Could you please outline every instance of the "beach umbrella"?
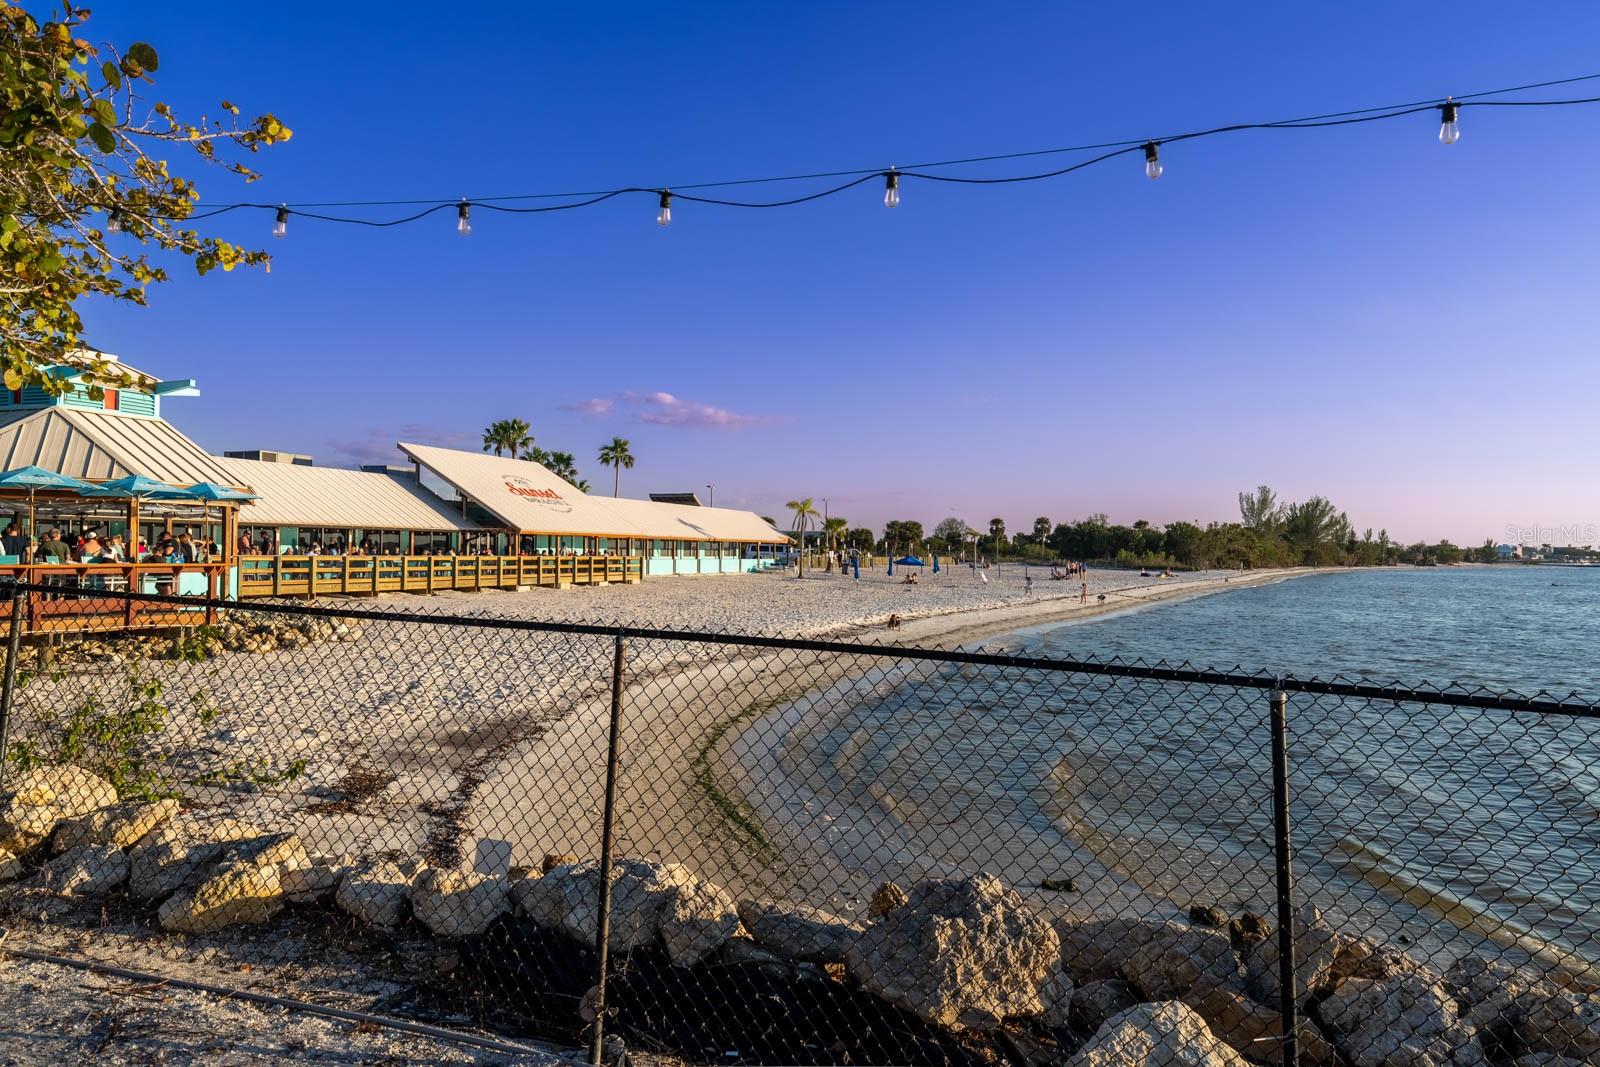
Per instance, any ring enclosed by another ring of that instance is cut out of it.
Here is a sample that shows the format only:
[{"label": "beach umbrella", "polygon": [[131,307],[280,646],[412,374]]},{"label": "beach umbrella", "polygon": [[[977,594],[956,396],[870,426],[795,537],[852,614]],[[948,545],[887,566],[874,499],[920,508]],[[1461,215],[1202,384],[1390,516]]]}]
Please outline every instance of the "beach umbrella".
[{"label": "beach umbrella", "polygon": [[893,561],[903,566],[914,566],[921,567],[925,566],[925,561],[916,556],[907,555]]},{"label": "beach umbrella", "polygon": [[233,489],[211,482],[202,482],[189,487],[187,491],[198,499],[217,502],[244,502],[259,499],[258,495]]},{"label": "beach umbrella", "polygon": [[859,554],[857,554],[852,558],[853,570],[853,577],[858,583],[860,579],[860,561]]},{"label": "beach umbrella", "polygon": [[887,567],[887,574],[892,577],[894,573],[894,569],[895,561],[891,553],[890,555],[889,553]]},{"label": "beach umbrella", "polygon": [[29,517],[27,533],[34,534],[35,494],[40,489],[83,493],[92,488],[91,483],[31,465],[0,473],[0,488],[28,489],[29,495]]},{"label": "beach umbrella", "polygon": [[102,497],[133,498],[144,500],[155,500],[192,501],[202,498],[190,490],[177,487],[143,475],[135,474],[122,478],[92,486],[83,491],[82,495]]},{"label": "beach umbrella", "polygon": [[933,554],[932,573],[936,575],[940,573],[940,565],[937,552]]}]

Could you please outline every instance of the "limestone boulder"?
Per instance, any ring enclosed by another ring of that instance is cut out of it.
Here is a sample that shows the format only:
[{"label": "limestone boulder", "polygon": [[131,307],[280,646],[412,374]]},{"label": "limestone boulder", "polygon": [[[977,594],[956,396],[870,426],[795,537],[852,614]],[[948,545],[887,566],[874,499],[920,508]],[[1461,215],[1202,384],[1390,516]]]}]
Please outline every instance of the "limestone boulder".
[{"label": "limestone boulder", "polygon": [[1054,972],[1040,987],[1040,997],[1044,1007],[1039,1019],[1042,1024],[1053,1029],[1066,1029],[1071,1027],[1073,998],[1076,991],[1075,983],[1067,971],[1062,968]]},{"label": "limestone boulder", "polygon": [[6,882],[19,878],[23,871],[23,865],[21,859],[5,849],[0,849],[0,882]]},{"label": "limestone boulder", "polygon": [[1447,989],[1455,999],[1463,1022],[1481,1028],[1507,1029],[1517,1027],[1521,1023],[1522,1005],[1534,1003],[1530,993],[1542,997],[1560,997],[1565,992],[1535,969],[1517,967],[1501,960],[1477,954],[1469,954],[1456,959],[1445,972],[1444,981]]},{"label": "limestone boulder", "polygon": [[[1308,904],[1302,907],[1292,923],[1294,949],[1296,988],[1302,1005],[1313,996],[1328,992],[1337,981],[1336,960],[1342,938],[1323,920],[1316,906]],[[1280,999],[1280,942],[1278,932],[1251,946],[1247,963],[1247,977],[1250,991],[1262,1004],[1277,1005]]]},{"label": "limestone boulder", "polygon": [[1051,925],[1031,911],[1018,894],[992,875],[983,874],[965,878],[923,881],[913,888],[905,906],[880,917],[849,945],[844,956],[848,973],[868,991],[935,1024],[952,1028],[993,1028],[1007,1017],[1040,1015],[1045,1009],[1040,987],[1061,969],[1060,941]]},{"label": "limestone boulder", "polygon": [[765,901],[741,901],[737,907],[737,914],[744,927],[760,945],[790,959],[819,963],[842,962],[847,948],[864,930],[863,926],[820,908],[803,905],[788,905]]},{"label": "limestone boulder", "polygon": [[869,902],[868,911],[869,918],[875,918],[889,913],[905,905],[908,899],[906,892],[899,884],[889,881],[881,884],[876,888]]},{"label": "limestone boulder", "polygon": [[1525,993],[1517,999],[1516,1006],[1519,1010],[1518,1033],[1529,1053],[1547,1053],[1591,1063],[1600,1063],[1600,993],[1549,992],[1541,989]]},{"label": "limestone boulder", "polygon": [[56,828],[52,841],[52,849],[57,855],[82,845],[105,844],[121,849],[129,848],[158,826],[176,816],[180,808],[180,801],[171,798],[148,802],[124,802],[104,807],[80,816],[62,821]]},{"label": "limestone boulder", "polygon": [[31,768],[19,774],[9,784],[10,792],[0,800],[0,847],[15,854],[26,852],[43,842],[61,821],[77,817],[118,802],[117,792],[109,781],[91,772],[72,765]]},{"label": "limestone boulder", "polygon": [[280,884],[286,899],[292,903],[309,903],[331,899],[336,892],[341,880],[351,867],[348,861],[324,856],[311,857],[307,866],[282,870],[280,874]]},{"label": "limestone boulder", "polygon": [[1234,1049],[1211,1032],[1203,1018],[1183,1003],[1167,1002],[1138,1004],[1111,1018],[1068,1062],[1068,1067],[1248,1067],[1247,1063]]},{"label": "limestone boulder", "polygon": [[[737,933],[739,922],[733,899],[721,888],[704,881],[683,865],[624,858],[614,861],[611,873],[611,910],[608,935],[608,951],[622,954],[661,940],[674,962],[686,965],[697,962]],[[515,881],[511,891],[518,910],[541,926],[560,931],[581,943],[592,946],[597,933],[600,877],[598,862],[587,860],[556,867],[539,878]]]},{"label": "limestone boulder", "polygon": [[[1269,1064],[1278,1062],[1276,1051],[1283,1032],[1282,1019],[1278,1011],[1255,1002],[1238,991],[1219,987],[1197,987],[1185,992],[1182,1002],[1200,1015],[1214,1034],[1247,1059]],[[1299,1036],[1299,1062],[1305,1067],[1333,1067],[1337,1062],[1335,1050],[1312,1026],[1301,1026]]]},{"label": "limestone boulder", "polygon": [[1134,949],[1123,964],[1123,977],[1144,993],[1148,1000],[1172,1000],[1195,988],[1210,989],[1237,986],[1242,978],[1242,967],[1226,934],[1216,930],[1194,928],[1184,929],[1174,924]]},{"label": "limestone boulder", "polygon": [[1082,920],[1064,919],[1058,921],[1055,928],[1061,944],[1063,963],[1079,985],[1113,979],[1124,979],[1134,955],[1152,942],[1169,940],[1181,935],[1189,928],[1180,923],[1161,920],[1117,917]]},{"label": "limestone boulder", "polygon": [[1455,1005],[1443,984],[1412,973],[1385,980],[1351,978],[1341,983],[1318,1007],[1319,1016],[1352,1067],[1463,1067],[1472,1061],[1477,1044],[1473,1029],[1460,1024]]},{"label": "limestone boulder", "polygon": [[65,897],[103,895],[119,887],[127,880],[129,873],[129,859],[122,850],[112,845],[86,843],[50,860],[43,872],[43,885],[50,893]]},{"label": "limestone boulder", "polygon": [[403,864],[390,859],[376,858],[352,866],[342,879],[335,894],[335,901],[342,910],[370,926],[385,929],[395,928],[404,922],[410,904],[412,882],[420,872],[421,866],[415,862]]},{"label": "limestone boulder", "polygon": [[136,899],[157,900],[198,885],[231,845],[263,835],[261,828],[251,823],[229,819],[205,821],[180,816],[159,825],[138,841],[129,851],[130,868],[129,891]]},{"label": "limestone boulder", "polygon": [[413,915],[437,937],[463,938],[481,935],[497,917],[510,911],[509,887],[506,880],[463,870],[424,868],[413,881],[410,896]]},{"label": "limestone boulder", "polygon": [[279,833],[237,842],[228,847],[212,873],[191,890],[179,891],[164,901],[158,911],[158,920],[165,930],[190,933],[208,933],[230,925],[266,922],[280,911],[287,900],[283,887],[283,873],[310,865],[300,837],[292,833]]}]

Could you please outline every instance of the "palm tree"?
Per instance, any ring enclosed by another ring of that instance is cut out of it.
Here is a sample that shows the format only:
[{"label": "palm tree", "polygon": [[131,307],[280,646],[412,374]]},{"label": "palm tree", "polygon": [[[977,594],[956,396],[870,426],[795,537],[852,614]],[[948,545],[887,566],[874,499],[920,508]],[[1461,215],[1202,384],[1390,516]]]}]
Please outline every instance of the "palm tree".
[{"label": "palm tree", "polygon": [[608,465],[614,467],[614,498],[620,494],[620,470],[624,468],[631,469],[635,466],[635,458],[631,453],[628,440],[615,436],[611,442],[601,447],[597,460],[603,465]]},{"label": "palm tree", "polygon": [[1000,549],[1006,534],[1006,528],[1003,519],[997,517],[991,519],[989,523],[990,536],[995,546],[994,550],[997,561],[1000,554]]},{"label": "palm tree", "polygon": [[548,453],[545,465],[553,473],[564,480],[570,483],[581,492],[587,493],[590,488],[589,483],[581,478],[576,469],[574,456],[570,453],[557,451]]},{"label": "palm tree", "polygon": [[792,529],[797,535],[800,551],[800,559],[798,576],[803,578],[804,549],[805,543],[804,534],[812,525],[818,514],[812,498],[803,499],[789,502],[784,506],[794,513]]},{"label": "palm tree", "polygon": [[483,432],[483,448],[484,452],[493,451],[497,458],[508,452],[515,458],[519,451],[532,449],[533,443],[530,426],[526,421],[519,419],[493,421]]},{"label": "palm tree", "polygon": [[842,541],[843,536],[849,526],[846,518],[836,517],[830,517],[823,523],[823,528],[826,534],[829,548],[833,548]]}]

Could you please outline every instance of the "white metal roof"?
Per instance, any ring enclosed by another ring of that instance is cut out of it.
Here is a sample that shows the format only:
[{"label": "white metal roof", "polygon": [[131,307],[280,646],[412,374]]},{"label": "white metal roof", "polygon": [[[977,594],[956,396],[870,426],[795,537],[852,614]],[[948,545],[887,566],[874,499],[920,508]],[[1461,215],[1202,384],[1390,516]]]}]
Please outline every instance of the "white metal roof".
[{"label": "white metal roof", "polygon": [[501,520],[507,528],[529,533],[782,543],[789,539],[750,511],[665,504],[650,501],[592,496],[583,493],[539,464],[528,461],[403,442],[397,447]]},{"label": "white metal roof", "polygon": [[32,464],[70,476],[93,480],[107,480],[139,473],[181,486],[203,481],[233,484],[220,459],[213,457],[163,419],[109,412],[53,407],[31,412],[14,412],[0,417],[0,469],[7,470]]},{"label": "white metal roof", "polygon": [[482,528],[408,476],[394,474],[220,457],[217,462],[229,471],[228,483],[247,487],[261,498],[241,508],[239,522],[246,524],[433,531],[474,530]]}]

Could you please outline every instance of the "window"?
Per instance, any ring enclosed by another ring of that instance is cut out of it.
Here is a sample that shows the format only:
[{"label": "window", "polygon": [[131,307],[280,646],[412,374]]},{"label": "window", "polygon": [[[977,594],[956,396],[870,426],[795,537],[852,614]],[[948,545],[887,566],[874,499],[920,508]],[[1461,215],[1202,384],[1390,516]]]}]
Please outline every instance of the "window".
[{"label": "window", "polygon": [[103,391],[103,408],[107,411],[114,411],[118,410],[119,400],[118,390],[111,388],[105,388]]}]

